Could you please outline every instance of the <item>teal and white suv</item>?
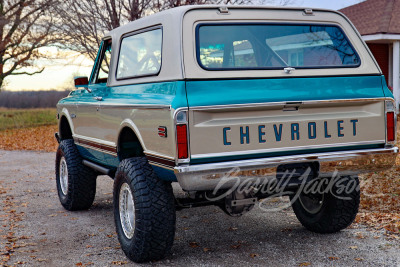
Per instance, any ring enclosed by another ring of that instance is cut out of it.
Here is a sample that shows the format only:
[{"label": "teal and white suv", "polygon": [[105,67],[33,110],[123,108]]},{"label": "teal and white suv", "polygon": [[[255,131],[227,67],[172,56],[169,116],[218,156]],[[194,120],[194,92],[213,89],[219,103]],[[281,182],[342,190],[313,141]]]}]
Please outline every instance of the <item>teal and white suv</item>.
[{"label": "teal and white suv", "polygon": [[[336,232],[351,224],[358,211],[360,193],[357,175],[364,172],[384,170],[393,166],[397,154],[396,139],[396,109],[393,97],[375,60],[351,22],[339,12],[324,10],[232,6],[186,6],[161,12],[130,23],[106,34],[102,41],[90,78],[80,77],[74,79],[77,89],[58,103],[59,131],[56,135],[60,144],[56,158],[57,189],[61,203],[68,210],[89,209],[95,197],[97,175],[105,174],[114,179],[114,205],[116,229],[122,249],[132,261],[141,262],[161,259],[170,251],[175,237],[175,209],[218,204],[228,215],[239,216],[248,211],[261,199],[277,195],[289,195],[295,213],[302,224],[311,231],[322,233]],[[185,197],[175,197],[170,183],[177,183],[186,192]]]}]

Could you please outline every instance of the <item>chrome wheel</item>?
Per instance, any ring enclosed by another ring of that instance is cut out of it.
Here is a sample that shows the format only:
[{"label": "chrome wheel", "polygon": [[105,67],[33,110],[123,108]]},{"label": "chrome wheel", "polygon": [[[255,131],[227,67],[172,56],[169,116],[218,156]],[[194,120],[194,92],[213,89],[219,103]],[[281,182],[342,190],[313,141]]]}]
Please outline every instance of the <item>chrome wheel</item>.
[{"label": "chrome wheel", "polygon": [[119,198],[119,211],[120,219],[123,231],[125,236],[129,239],[133,237],[135,229],[135,207],[133,199],[132,191],[127,183],[123,183],[120,189]]},{"label": "chrome wheel", "polygon": [[311,214],[315,214],[319,212],[321,209],[323,205],[324,198],[324,194],[300,194],[299,199],[300,203],[305,210],[309,213]]},{"label": "chrome wheel", "polygon": [[63,195],[67,195],[68,191],[68,170],[66,161],[64,157],[61,157],[60,164],[60,184],[61,190],[63,194]]}]

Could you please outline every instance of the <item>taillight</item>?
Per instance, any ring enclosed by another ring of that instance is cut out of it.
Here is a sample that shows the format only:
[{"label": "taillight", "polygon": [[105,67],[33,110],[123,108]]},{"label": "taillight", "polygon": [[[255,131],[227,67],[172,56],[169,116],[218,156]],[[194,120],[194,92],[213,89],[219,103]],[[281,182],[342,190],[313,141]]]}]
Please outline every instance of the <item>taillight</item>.
[{"label": "taillight", "polygon": [[395,121],[395,117],[394,112],[388,112],[386,113],[387,123],[386,121],[387,129],[387,141],[392,142],[390,141],[395,141]]},{"label": "taillight", "polygon": [[393,145],[396,139],[396,109],[394,101],[388,100],[385,101],[386,122],[386,142],[391,144],[392,145]]},{"label": "taillight", "polygon": [[187,129],[187,125],[185,124],[180,124],[176,126],[177,138],[177,145],[178,155],[178,159],[187,159],[188,157],[188,146]]}]

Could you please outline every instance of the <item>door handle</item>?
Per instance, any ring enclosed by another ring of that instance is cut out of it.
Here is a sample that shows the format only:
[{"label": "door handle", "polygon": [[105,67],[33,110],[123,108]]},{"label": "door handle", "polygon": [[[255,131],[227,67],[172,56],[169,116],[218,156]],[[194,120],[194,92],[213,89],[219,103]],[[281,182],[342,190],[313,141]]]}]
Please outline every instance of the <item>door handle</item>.
[{"label": "door handle", "polygon": [[95,96],[94,99],[98,101],[102,101],[104,99],[100,96]]}]

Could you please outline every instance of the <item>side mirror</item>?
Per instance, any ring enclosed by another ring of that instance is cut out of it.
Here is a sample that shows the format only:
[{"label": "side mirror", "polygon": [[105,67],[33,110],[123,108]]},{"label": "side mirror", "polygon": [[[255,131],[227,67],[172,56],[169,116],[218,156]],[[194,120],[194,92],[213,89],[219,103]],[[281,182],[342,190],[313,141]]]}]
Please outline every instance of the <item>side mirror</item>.
[{"label": "side mirror", "polygon": [[74,84],[76,88],[84,87],[82,88],[84,88],[90,93],[92,92],[91,89],[88,88],[88,77],[82,76],[78,77],[74,77]]},{"label": "side mirror", "polygon": [[88,85],[88,77],[84,77],[80,76],[81,77],[74,77],[74,84],[76,88],[83,87],[87,87]]}]

